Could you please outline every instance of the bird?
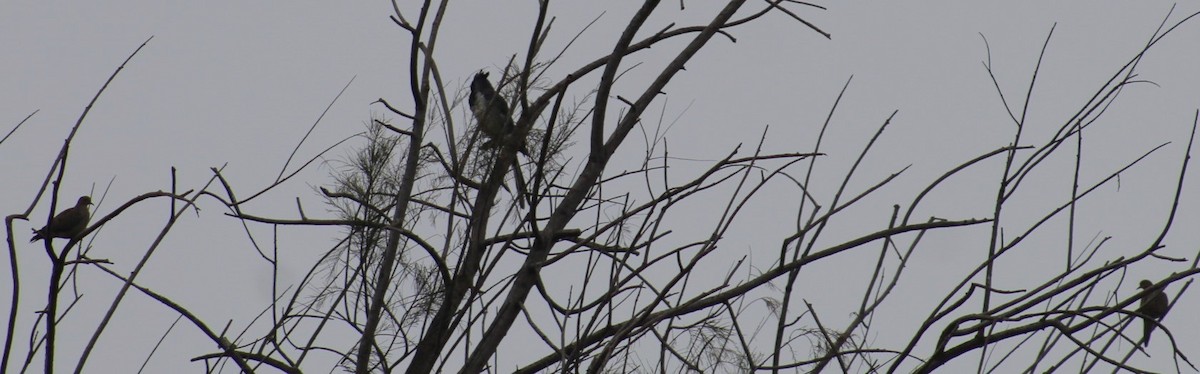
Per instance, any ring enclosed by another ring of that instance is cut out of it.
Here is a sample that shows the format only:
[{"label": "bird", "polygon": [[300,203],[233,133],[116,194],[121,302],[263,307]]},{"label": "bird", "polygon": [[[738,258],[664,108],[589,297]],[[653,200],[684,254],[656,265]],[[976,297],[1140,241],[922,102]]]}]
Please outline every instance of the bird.
[{"label": "bird", "polygon": [[[1156,321],[1161,320],[1167,312],[1169,307],[1169,303],[1168,298],[1162,288],[1156,288],[1143,296],[1137,311],[1147,317],[1144,321],[1144,333],[1142,341],[1142,345],[1148,347],[1151,335],[1156,326]],[[1150,289],[1154,286],[1150,280],[1142,280],[1139,284],[1139,289]]]},{"label": "bird", "polygon": [[[471,92],[468,100],[472,113],[479,123],[479,129],[490,139],[481,146],[485,149],[497,145],[497,140],[501,141],[515,131],[515,124],[512,119],[506,100],[496,92],[488,79],[489,73],[482,71],[475,74],[470,86]],[[523,139],[520,139],[519,150],[523,155],[530,156]]]},{"label": "bird", "polygon": [[90,196],[80,196],[75,206],[62,211],[51,219],[48,225],[39,230],[34,230],[34,234],[30,242],[34,242],[40,239],[64,238],[73,239],[85,230],[90,220],[90,214],[87,206],[92,205]]}]

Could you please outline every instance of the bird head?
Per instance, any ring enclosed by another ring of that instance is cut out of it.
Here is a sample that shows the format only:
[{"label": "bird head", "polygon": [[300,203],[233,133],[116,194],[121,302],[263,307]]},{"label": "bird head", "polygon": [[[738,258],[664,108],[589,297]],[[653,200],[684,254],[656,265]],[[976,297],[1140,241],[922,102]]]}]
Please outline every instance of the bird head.
[{"label": "bird head", "polygon": [[90,196],[82,196],[78,199],[76,207],[77,206],[82,206],[93,205],[92,200],[91,202]]},{"label": "bird head", "polygon": [[494,96],[494,90],[488,79],[489,75],[490,74],[481,70],[475,75],[471,84],[471,89],[473,94],[481,94],[487,96]]},{"label": "bird head", "polygon": [[1145,289],[1149,288],[1153,286],[1152,282],[1148,280],[1141,280],[1139,283],[1139,289]]}]

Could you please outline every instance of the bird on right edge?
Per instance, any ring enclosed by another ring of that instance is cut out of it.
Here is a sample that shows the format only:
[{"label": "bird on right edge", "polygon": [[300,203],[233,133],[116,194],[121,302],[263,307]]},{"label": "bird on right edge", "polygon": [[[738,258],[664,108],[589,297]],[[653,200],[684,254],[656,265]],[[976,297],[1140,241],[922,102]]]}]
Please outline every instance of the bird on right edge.
[{"label": "bird on right edge", "polygon": [[[1142,345],[1148,347],[1151,335],[1156,326],[1156,322],[1162,319],[1168,311],[1169,301],[1167,296],[1162,288],[1157,288],[1143,296],[1137,311],[1149,318],[1144,320],[1144,333],[1142,341]],[[1153,283],[1148,280],[1142,280],[1139,284],[1139,289],[1149,289],[1153,287]]]},{"label": "bird on right edge", "polygon": [[75,206],[62,211],[51,219],[48,225],[39,230],[34,230],[34,235],[30,241],[31,243],[41,239],[66,238],[71,239],[76,237],[86,229],[90,219],[90,213],[87,206],[93,205],[89,196],[81,196],[77,201]]}]

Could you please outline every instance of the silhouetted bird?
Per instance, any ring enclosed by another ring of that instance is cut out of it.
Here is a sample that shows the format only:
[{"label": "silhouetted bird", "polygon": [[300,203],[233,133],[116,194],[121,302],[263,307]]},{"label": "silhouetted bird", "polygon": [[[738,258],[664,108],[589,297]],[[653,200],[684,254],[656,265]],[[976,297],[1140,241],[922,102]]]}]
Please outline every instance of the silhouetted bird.
[{"label": "silhouetted bird", "polygon": [[[1144,332],[1142,344],[1148,347],[1152,331],[1154,330],[1156,325],[1155,321],[1161,320],[1165,315],[1169,306],[1168,298],[1162,288],[1158,288],[1146,294],[1141,300],[1140,306],[1137,311],[1151,318],[1144,320]],[[1153,283],[1148,280],[1142,280],[1139,284],[1139,289],[1147,289],[1152,287]]]},{"label": "silhouetted bird", "polygon": [[89,196],[82,196],[78,200],[76,205],[61,212],[52,218],[48,225],[39,230],[34,230],[34,235],[30,242],[34,242],[40,239],[67,238],[74,238],[85,230],[90,220],[90,214],[88,208],[92,203]]},{"label": "silhouetted bird", "polygon": [[[473,114],[478,121],[480,130],[491,139],[480,146],[486,149],[500,144],[514,132],[515,126],[510,114],[508,105],[504,98],[498,94],[488,80],[488,73],[481,71],[475,75],[471,84],[471,91],[468,101]],[[517,139],[520,152],[528,156],[529,154],[523,139]]]}]

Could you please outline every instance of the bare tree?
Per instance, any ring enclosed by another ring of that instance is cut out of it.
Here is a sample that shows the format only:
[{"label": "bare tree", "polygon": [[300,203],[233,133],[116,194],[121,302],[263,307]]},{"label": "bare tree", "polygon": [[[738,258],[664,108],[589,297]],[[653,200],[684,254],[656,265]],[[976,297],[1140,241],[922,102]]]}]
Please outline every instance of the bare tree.
[{"label": "bare tree", "polygon": [[[515,126],[506,137],[480,131],[463,89],[439,71],[436,50],[450,1],[393,4],[392,22],[407,34],[408,107],[378,99],[387,114],[374,116],[351,146],[338,142],[289,172],[291,157],[268,187],[244,195],[215,167],[208,182],[187,191],[151,192],[128,200],[60,249],[44,241],[52,269],[47,302],[23,364],[28,368],[40,350],[47,374],[68,361],[55,356],[58,324],[81,298],[67,292],[76,273],[96,270],[124,283],[95,331],[73,370],[81,372],[112,315],[130,290],[168,307],[215,343],[218,350],[194,357],[216,372],[229,365],[242,372],[300,372],[325,361],[352,372],[772,372],[812,371],[869,372],[930,372],[956,360],[981,371],[1143,370],[1129,363],[1144,338],[1124,333],[1131,321],[1149,321],[1176,347],[1169,320],[1149,319],[1134,306],[1144,295],[1179,283],[1169,300],[1180,301],[1197,271],[1198,253],[1190,260],[1159,255],[1183,192],[1192,138],[1181,155],[1173,205],[1162,210],[1160,235],[1131,255],[1104,258],[1106,238],[1078,245],[1075,213],[1098,189],[1145,162],[1145,155],[1110,170],[1105,178],[1087,181],[1078,170],[1091,158],[1083,138],[1129,85],[1141,83],[1134,73],[1145,52],[1196,14],[1165,25],[1081,107],[1046,138],[1031,134],[1025,115],[1037,83],[1037,67],[1020,105],[1004,94],[1004,83],[992,72],[990,50],[985,65],[1013,125],[1012,140],[949,169],[883,212],[860,207],[892,186],[907,168],[883,175],[859,175],[898,113],[885,117],[852,159],[827,150],[824,139],[851,81],[838,94],[812,149],[768,150],[765,130],[755,146],[721,151],[700,168],[671,157],[664,122],[647,115],[674,77],[704,47],[769,14],[782,13],[826,39],[830,35],[801,17],[799,10],[824,9],[806,2],[770,0],[756,6],[733,0],[713,9],[706,24],[651,29],[647,19],[662,12],[659,1],[644,0],[606,52],[562,75],[553,75],[570,44],[548,51],[553,22],[549,0],[539,0],[526,49],[512,55],[493,78]],[[247,228],[248,243],[275,270],[281,255],[250,233],[250,226],[337,226],[343,233],[301,279],[282,279],[274,272],[273,295],[285,295],[245,324],[263,333],[216,328],[173,299],[139,284],[136,277],[181,216],[202,200],[216,201]],[[927,236],[986,228],[987,234],[960,245],[980,249],[981,259],[946,289],[929,290],[937,305],[917,307],[917,323],[904,336],[875,341],[884,310],[920,253],[928,251]],[[169,199],[170,214],[132,273],[122,274],[88,255],[89,235],[133,205]],[[308,214],[298,200],[295,217],[271,217],[250,211],[247,202],[270,193],[335,148],[351,150],[335,166],[335,184],[317,189],[327,203],[329,217]],[[925,212],[923,204],[967,170],[986,169],[987,162],[1001,162],[990,212]],[[58,211],[58,188],[65,175],[73,129],[29,208],[5,220],[14,282],[3,367],[9,369],[20,291],[14,221],[28,218],[49,187],[50,212]],[[831,283],[864,285],[850,307],[812,304],[801,293],[805,280],[848,257],[869,259],[872,264]],[[1041,250],[1066,255],[1062,272],[1028,275],[999,261],[1029,248],[1027,237],[1048,232],[1067,238],[1064,248]],[[1049,173],[1072,182],[1065,200],[1016,215],[1015,196],[1021,190],[1050,188],[1034,176],[1062,157],[1073,161],[1074,173]],[[763,200],[796,217],[787,232],[756,231],[752,241],[736,226],[757,224],[750,211]],[[1188,264],[1135,292],[1123,278],[1130,266],[1157,259]],[[670,50],[649,81],[616,83],[650,47]],[[1037,287],[1010,290],[995,279],[1016,272]],[[820,177],[831,157],[849,164],[835,179]],[[627,140],[639,130],[645,135],[642,153]],[[794,202],[767,195],[769,189],[788,190]],[[1176,360],[1191,365],[1183,351],[1174,348]],[[1053,231],[1049,222],[1066,223],[1064,232]]]}]

